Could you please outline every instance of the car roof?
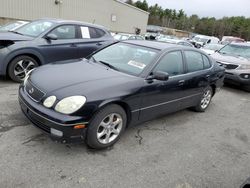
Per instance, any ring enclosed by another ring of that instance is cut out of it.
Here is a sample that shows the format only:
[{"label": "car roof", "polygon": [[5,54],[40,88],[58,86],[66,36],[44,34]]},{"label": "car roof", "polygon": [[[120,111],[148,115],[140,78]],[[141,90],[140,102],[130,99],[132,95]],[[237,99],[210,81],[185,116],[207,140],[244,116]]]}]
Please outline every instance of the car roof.
[{"label": "car roof", "polygon": [[121,42],[131,44],[138,45],[142,46],[156,49],[161,50],[161,51],[166,49],[175,47],[178,48],[186,48],[181,46],[180,45],[167,43],[155,41],[139,40],[130,40],[126,41],[123,41]]},{"label": "car roof", "polygon": [[90,27],[94,27],[101,28],[106,30],[108,29],[103,26],[95,24],[93,24],[85,22],[70,20],[59,19],[53,18],[43,18],[41,19],[36,20],[34,21],[42,20],[49,21],[60,24],[62,23],[67,24],[75,24],[84,25]]},{"label": "car roof", "polygon": [[237,43],[238,42],[233,42],[229,44],[231,44],[241,46],[245,46],[250,47],[250,43],[245,42],[241,42]]}]

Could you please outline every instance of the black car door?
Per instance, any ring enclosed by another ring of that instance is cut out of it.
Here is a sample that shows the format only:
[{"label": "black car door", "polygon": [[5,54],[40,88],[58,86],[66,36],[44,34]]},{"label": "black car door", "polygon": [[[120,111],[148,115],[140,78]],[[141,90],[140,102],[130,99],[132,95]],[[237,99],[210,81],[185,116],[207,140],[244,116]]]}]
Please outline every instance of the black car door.
[{"label": "black car door", "polygon": [[[47,62],[46,63],[64,60],[73,59],[78,58],[78,48],[76,44],[79,39],[77,39],[77,29],[75,25],[62,25],[57,27],[47,34],[42,40],[44,40],[44,43],[38,47],[41,53],[42,53],[45,58]],[[52,35],[57,38],[54,39],[50,39],[46,37],[50,35]]]},{"label": "black car door", "polygon": [[157,71],[161,71],[165,72],[169,74],[169,79],[166,81],[153,80],[151,83],[145,80],[145,84],[142,90],[142,103],[140,111],[140,115],[139,119],[148,120],[161,115],[179,110],[181,106],[179,101],[184,97],[186,97],[186,93],[183,89],[183,84],[184,84],[183,80],[185,80],[184,69],[183,57],[181,51],[173,51],[168,53],[163,57],[152,71],[153,72]]},{"label": "black car door", "polygon": [[112,42],[112,40],[111,36],[109,37],[105,37],[106,33],[102,30],[98,28],[91,27],[85,26],[79,26],[79,34],[80,38],[77,44],[78,48],[79,48],[78,55],[79,58],[85,57],[102,47]]},{"label": "black car door", "polygon": [[186,75],[183,84],[183,88],[185,91],[187,96],[191,96],[185,98],[181,101],[183,109],[191,106],[195,106],[199,101],[204,89],[208,86],[210,82],[211,64],[208,58],[203,54],[196,51],[189,50],[185,50],[184,53],[184,57],[186,68]]}]

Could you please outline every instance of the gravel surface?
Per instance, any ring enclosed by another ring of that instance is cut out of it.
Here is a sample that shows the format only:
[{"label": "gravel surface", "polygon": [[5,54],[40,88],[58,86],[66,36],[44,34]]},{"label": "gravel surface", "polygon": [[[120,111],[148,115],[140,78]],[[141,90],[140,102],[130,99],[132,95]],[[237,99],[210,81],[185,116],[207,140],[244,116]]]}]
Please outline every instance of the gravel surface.
[{"label": "gravel surface", "polygon": [[225,87],[215,96],[208,110],[204,113],[197,113],[187,110],[181,111],[131,128],[126,131],[119,142],[109,149],[100,151],[90,150],[83,144],[77,144],[65,145],[53,142],[37,128],[33,127],[20,111],[17,96],[18,84],[1,79],[0,84],[0,188],[7,188],[17,187],[24,188],[84,187],[89,188],[112,188],[123,187],[128,188],[132,187],[139,188],[192,188],[196,187],[221,188],[236,188],[250,175],[250,102],[250,94],[235,88]]}]

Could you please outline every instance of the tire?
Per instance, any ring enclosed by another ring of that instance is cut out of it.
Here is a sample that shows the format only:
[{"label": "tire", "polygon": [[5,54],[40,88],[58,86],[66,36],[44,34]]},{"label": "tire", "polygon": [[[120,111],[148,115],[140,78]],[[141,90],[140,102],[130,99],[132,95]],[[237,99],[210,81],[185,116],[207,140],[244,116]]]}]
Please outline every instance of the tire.
[{"label": "tire", "polygon": [[242,87],[244,88],[243,89],[248,92],[250,92],[250,85],[246,85]]},{"label": "tire", "polygon": [[205,111],[208,107],[211,102],[213,94],[213,89],[209,86],[206,88],[205,88],[199,102],[194,108],[193,106],[193,110],[197,112],[205,112]]},{"label": "tire", "polygon": [[96,113],[90,123],[87,132],[87,145],[92,148],[97,149],[101,149],[106,148],[111,146],[118,141],[126,126],[127,121],[127,117],[126,113],[123,109],[123,108],[118,105],[114,104],[112,104],[105,107]]},{"label": "tire", "polygon": [[8,69],[8,74],[11,79],[16,82],[22,82],[24,79],[27,73],[32,69],[39,66],[38,62],[33,58],[29,56],[23,55],[22,55],[13,59],[10,63]]}]

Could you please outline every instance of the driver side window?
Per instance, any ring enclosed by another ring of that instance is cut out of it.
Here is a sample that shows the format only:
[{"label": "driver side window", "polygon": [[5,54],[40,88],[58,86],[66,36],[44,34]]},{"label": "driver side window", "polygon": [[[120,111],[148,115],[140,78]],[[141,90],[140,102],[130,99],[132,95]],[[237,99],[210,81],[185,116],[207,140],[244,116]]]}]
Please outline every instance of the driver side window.
[{"label": "driver side window", "polygon": [[181,51],[174,51],[176,52],[171,52],[165,55],[160,61],[155,68],[154,71],[160,71],[165,72],[169,74],[169,76],[173,76],[181,74],[184,72],[183,63],[182,55]]},{"label": "driver side window", "polygon": [[49,33],[52,34],[56,35],[58,39],[75,39],[76,37],[76,27],[73,25],[62,25],[64,26],[60,26],[56,28],[52,31]]}]

